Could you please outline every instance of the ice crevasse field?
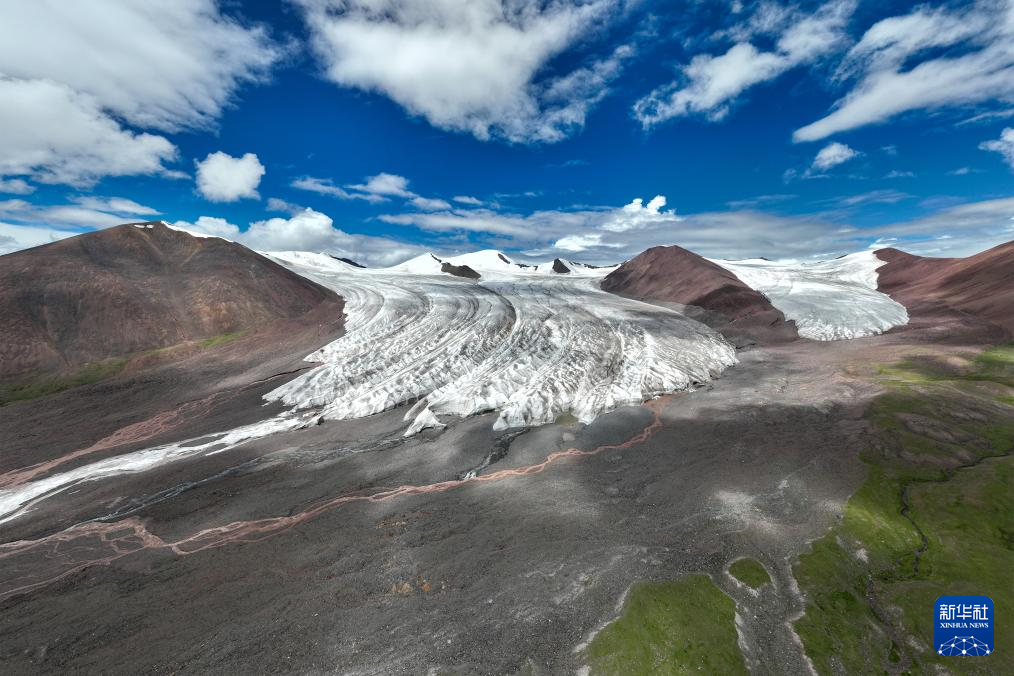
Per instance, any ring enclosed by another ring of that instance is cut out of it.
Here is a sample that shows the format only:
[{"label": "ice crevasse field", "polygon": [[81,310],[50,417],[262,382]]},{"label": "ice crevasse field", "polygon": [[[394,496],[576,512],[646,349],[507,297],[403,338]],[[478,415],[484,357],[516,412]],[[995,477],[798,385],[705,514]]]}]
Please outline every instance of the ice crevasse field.
[{"label": "ice crevasse field", "polygon": [[[482,251],[446,260],[427,253],[390,269],[359,269],[327,255],[298,252],[273,252],[266,254],[296,272],[335,290],[347,299],[347,334],[306,358],[324,364],[266,396],[302,410],[321,406],[323,419],[346,419],[374,414],[409,401],[417,401],[406,414],[407,436],[441,424],[438,416],[464,416],[496,410],[495,429],[548,423],[567,412],[586,424],[606,410],[705,383],[736,362],[735,351],[716,331],[675,311],[605,293],[599,289],[599,281],[614,268],[594,268],[567,261],[568,274],[555,274],[551,264],[521,265],[498,251]],[[879,261],[871,251],[826,262],[805,264],[762,261],[715,261],[764,294],[797,325],[801,336],[817,340],[835,340],[876,334],[909,320],[904,307],[876,290]],[[442,273],[444,264],[467,266],[482,276],[477,282]]]},{"label": "ice crevasse field", "polygon": [[[305,358],[321,364],[264,396],[287,406],[279,415],[214,436],[166,444],[93,462],[0,491],[0,523],[17,517],[39,500],[55,495],[83,481],[142,471],[185,458],[227,451],[251,440],[329,420],[365,417],[414,401],[405,414],[407,437],[445,424],[440,420],[495,411],[494,429],[547,424],[566,414],[585,424],[617,406],[635,404],[664,393],[691,390],[712,380],[737,361],[734,347],[715,330],[674,310],[602,292],[598,284],[613,268],[595,268],[566,261],[571,272],[557,275],[551,264],[525,266],[493,250],[441,260],[429,253],[390,269],[360,269],[322,253],[270,252],[264,254],[299,274],[336,291],[346,299],[346,334]],[[798,326],[801,336],[823,341],[872,335],[908,321],[904,308],[876,289],[878,258],[866,252],[823,263],[795,264],[764,261],[717,261],[763,293]],[[445,262],[480,272],[480,280],[459,278],[441,271]]]}]

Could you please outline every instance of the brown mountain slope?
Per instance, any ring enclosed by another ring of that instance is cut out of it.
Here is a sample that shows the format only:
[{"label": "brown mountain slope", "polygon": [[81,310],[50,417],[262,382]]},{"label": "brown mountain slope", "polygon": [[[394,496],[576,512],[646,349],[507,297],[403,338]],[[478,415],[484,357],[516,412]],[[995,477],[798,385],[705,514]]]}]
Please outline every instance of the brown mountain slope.
[{"label": "brown mountain slope", "polygon": [[623,264],[604,279],[601,286],[603,290],[642,300],[676,303],[700,308],[707,311],[697,318],[720,330],[726,335],[740,341],[744,335],[752,336],[762,343],[772,343],[790,341],[798,337],[794,323],[786,320],[782,312],[774,308],[764,295],[748,286],[732,273],[694,253],[677,246],[659,247],[649,249]]},{"label": "brown mountain slope", "polygon": [[878,288],[906,306],[912,315],[928,315],[947,309],[1002,327],[1008,334],[1014,335],[1014,240],[967,258],[930,258],[915,256],[893,248],[875,251],[876,256],[888,263],[878,269],[879,281]]},{"label": "brown mountain slope", "polygon": [[0,377],[68,370],[89,362],[215,336],[261,328],[276,321],[295,319],[326,301],[342,308],[342,298],[240,245],[216,238],[199,238],[158,223],[122,225],[0,257]]}]

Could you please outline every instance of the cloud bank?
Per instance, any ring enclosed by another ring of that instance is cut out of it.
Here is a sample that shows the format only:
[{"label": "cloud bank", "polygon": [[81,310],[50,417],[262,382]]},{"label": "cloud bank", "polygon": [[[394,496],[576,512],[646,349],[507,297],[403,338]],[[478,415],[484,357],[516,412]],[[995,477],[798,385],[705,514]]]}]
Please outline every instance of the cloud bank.
[{"label": "cloud bank", "polygon": [[311,34],[313,47],[327,78],[338,85],[380,93],[439,128],[470,133],[480,139],[501,138],[515,143],[558,142],[583,126],[587,112],[607,93],[609,83],[617,77],[633,51],[628,45],[559,77],[542,78],[542,70],[550,61],[599,27],[606,25],[623,9],[621,0],[596,0],[574,3],[557,0],[484,0],[464,4],[455,0],[421,0],[413,3],[394,0],[298,0]]}]

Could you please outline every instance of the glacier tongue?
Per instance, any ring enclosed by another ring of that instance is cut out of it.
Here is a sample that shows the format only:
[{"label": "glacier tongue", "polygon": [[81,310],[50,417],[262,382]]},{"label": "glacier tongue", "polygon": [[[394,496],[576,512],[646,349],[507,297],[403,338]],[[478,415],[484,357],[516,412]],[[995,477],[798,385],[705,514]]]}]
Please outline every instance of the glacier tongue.
[{"label": "glacier tongue", "polygon": [[407,270],[353,270],[276,251],[270,255],[292,270],[334,290],[346,298],[347,334],[306,358],[324,364],[267,394],[265,398],[301,409],[320,407],[324,419],[345,419],[371,415],[408,402],[416,402],[405,418],[413,421],[406,434],[440,424],[437,415],[463,416],[497,410],[496,429],[548,423],[567,411],[584,423],[617,406],[640,402],[662,393],[686,390],[707,382],[736,361],[734,349],[715,331],[676,312],[602,292],[597,287],[601,274],[572,277],[483,270],[483,282],[475,283],[447,276],[420,274]]},{"label": "glacier tongue", "polygon": [[720,260],[711,261],[732,272],[744,283],[764,294],[775,307],[796,323],[800,336],[823,341],[847,339],[879,334],[893,327],[909,323],[906,308],[878,290],[877,268],[885,264],[870,250],[843,256],[834,260],[809,263],[774,262],[758,259],[736,261]]}]

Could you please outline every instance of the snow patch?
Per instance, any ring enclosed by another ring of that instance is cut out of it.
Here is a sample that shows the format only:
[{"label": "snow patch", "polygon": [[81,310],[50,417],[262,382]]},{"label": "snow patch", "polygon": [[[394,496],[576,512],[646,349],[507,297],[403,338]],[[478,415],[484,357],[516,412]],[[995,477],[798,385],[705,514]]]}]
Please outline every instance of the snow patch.
[{"label": "snow patch", "polygon": [[886,263],[876,257],[872,251],[863,251],[832,260],[813,263],[777,262],[755,259],[735,261],[719,260],[711,261],[732,272],[744,283],[765,295],[775,308],[783,312],[787,319],[795,321],[799,334],[806,338],[825,341],[855,338],[879,334],[896,326],[907,324],[909,319],[905,307],[877,290],[878,280],[877,269]]}]

